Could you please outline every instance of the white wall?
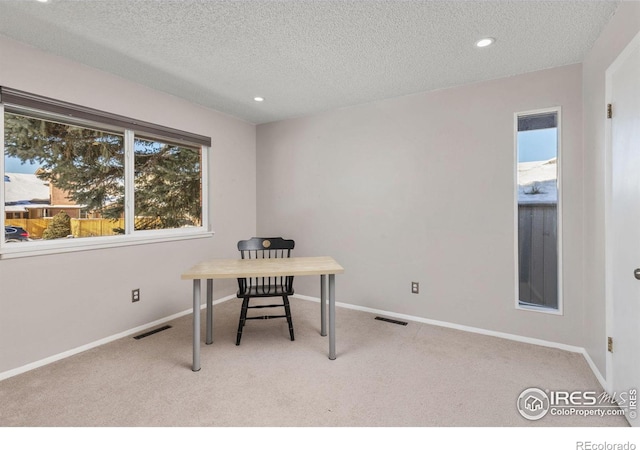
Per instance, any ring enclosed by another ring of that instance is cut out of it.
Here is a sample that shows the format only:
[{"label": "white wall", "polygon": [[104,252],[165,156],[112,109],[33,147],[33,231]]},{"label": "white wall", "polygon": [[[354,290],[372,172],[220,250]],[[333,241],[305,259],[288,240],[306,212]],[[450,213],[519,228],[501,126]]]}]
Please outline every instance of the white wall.
[{"label": "white wall", "polygon": [[[215,236],[211,238],[15,259],[0,260],[0,373],[52,356],[191,308],[191,283],[180,279],[180,273],[200,260],[213,257],[236,257],[236,241],[256,234],[255,195],[255,126],[177,98],[0,37],[0,85],[22,90],[130,117],[212,137],[211,180],[210,185],[211,215]],[[233,283],[216,283],[215,299],[233,293],[235,289]],[[132,304],[130,290],[141,288],[141,302]],[[191,355],[185,355],[185,363],[189,363]]]},{"label": "white wall", "polygon": [[605,231],[604,227],[605,209],[604,199],[605,187],[605,124],[606,120],[605,77],[606,70],[626,46],[640,30],[640,2],[621,2],[614,16],[601,34],[583,63],[584,129],[584,156],[585,230],[584,239],[585,257],[584,261],[585,279],[585,348],[603,376],[606,374],[605,270]]},{"label": "white wall", "polygon": [[[263,235],[281,235],[297,240],[296,255],[332,255],[346,268],[345,274],[337,277],[337,301],[572,345],[583,343],[583,279],[582,116],[581,65],[573,65],[513,77],[372,103],[312,116],[261,125],[257,127],[258,232]],[[562,137],[564,192],[564,316],[515,310],[514,215],[514,112],[552,107],[562,106]],[[319,297],[316,280],[297,279],[296,292]],[[420,281],[420,295],[410,294],[410,281]]]}]

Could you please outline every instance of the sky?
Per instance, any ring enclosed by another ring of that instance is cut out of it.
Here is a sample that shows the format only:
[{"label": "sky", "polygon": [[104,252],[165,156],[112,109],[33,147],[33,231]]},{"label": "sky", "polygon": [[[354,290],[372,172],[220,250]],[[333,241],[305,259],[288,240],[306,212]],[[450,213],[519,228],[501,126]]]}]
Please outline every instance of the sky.
[{"label": "sky", "polygon": [[545,161],[557,156],[557,128],[546,129],[518,132],[517,136],[518,154],[518,162]]},{"label": "sky", "polygon": [[10,173],[22,173],[33,174],[39,166],[38,164],[29,164],[28,162],[23,165],[18,158],[13,158],[5,157],[5,172]]}]

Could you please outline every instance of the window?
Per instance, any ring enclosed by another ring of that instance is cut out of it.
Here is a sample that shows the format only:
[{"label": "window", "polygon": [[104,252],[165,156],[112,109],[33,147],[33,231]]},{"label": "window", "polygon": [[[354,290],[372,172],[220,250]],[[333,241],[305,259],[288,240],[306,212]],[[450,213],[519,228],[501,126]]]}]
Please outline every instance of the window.
[{"label": "window", "polygon": [[517,308],[561,313],[561,298],[560,231],[561,223],[559,170],[560,108],[516,114],[516,138],[517,184],[516,188],[517,218],[516,222],[517,236]]},{"label": "window", "polygon": [[122,245],[136,241],[152,241],[201,236],[207,232],[206,191],[206,161],[211,139],[204,137],[24,93],[2,87],[0,93],[1,97],[0,110],[3,116],[1,138],[5,154],[0,163],[4,178],[0,193],[3,209],[0,219],[5,230],[5,237],[0,242],[1,256],[47,253],[88,247]]},{"label": "window", "polygon": [[202,217],[200,162],[201,158],[200,149],[170,144],[156,140],[136,138],[134,142],[134,180],[135,230],[176,228],[200,226]]}]

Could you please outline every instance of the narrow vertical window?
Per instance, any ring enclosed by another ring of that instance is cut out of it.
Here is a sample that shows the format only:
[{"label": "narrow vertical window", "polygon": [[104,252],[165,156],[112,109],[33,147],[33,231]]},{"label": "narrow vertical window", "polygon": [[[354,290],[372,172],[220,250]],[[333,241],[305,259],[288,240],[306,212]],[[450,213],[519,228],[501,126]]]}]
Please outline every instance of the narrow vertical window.
[{"label": "narrow vertical window", "polygon": [[559,248],[560,208],[559,158],[560,114],[559,109],[517,114],[516,148],[517,146],[517,258],[518,268],[517,299],[519,308],[545,310],[558,313],[561,304]]}]

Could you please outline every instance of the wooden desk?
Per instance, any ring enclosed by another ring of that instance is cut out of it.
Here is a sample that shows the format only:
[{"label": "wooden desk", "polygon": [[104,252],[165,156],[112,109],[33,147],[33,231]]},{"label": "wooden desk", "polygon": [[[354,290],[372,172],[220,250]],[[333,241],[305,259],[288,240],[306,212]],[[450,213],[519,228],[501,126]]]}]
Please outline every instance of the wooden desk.
[{"label": "wooden desk", "polygon": [[200,316],[201,294],[201,279],[207,279],[206,312],[206,343],[210,345],[213,341],[213,307],[212,303],[213,279],[221,279],[253,277],[296,276],[321,275],[321,335],[326,336],[326,300],[327,294],[326,279],[328,274],[329,310],[329,359],[334,360],[336,356],[335,351],[335,274],[340,274],[345,271],[332,257],[324,257],[300,257],[269,259],[218,259],[201,262],[182,274],[180,279],[187,280],[193,280],[193,356],[192,371],[199,371],[201,367],[200,362]]}]

